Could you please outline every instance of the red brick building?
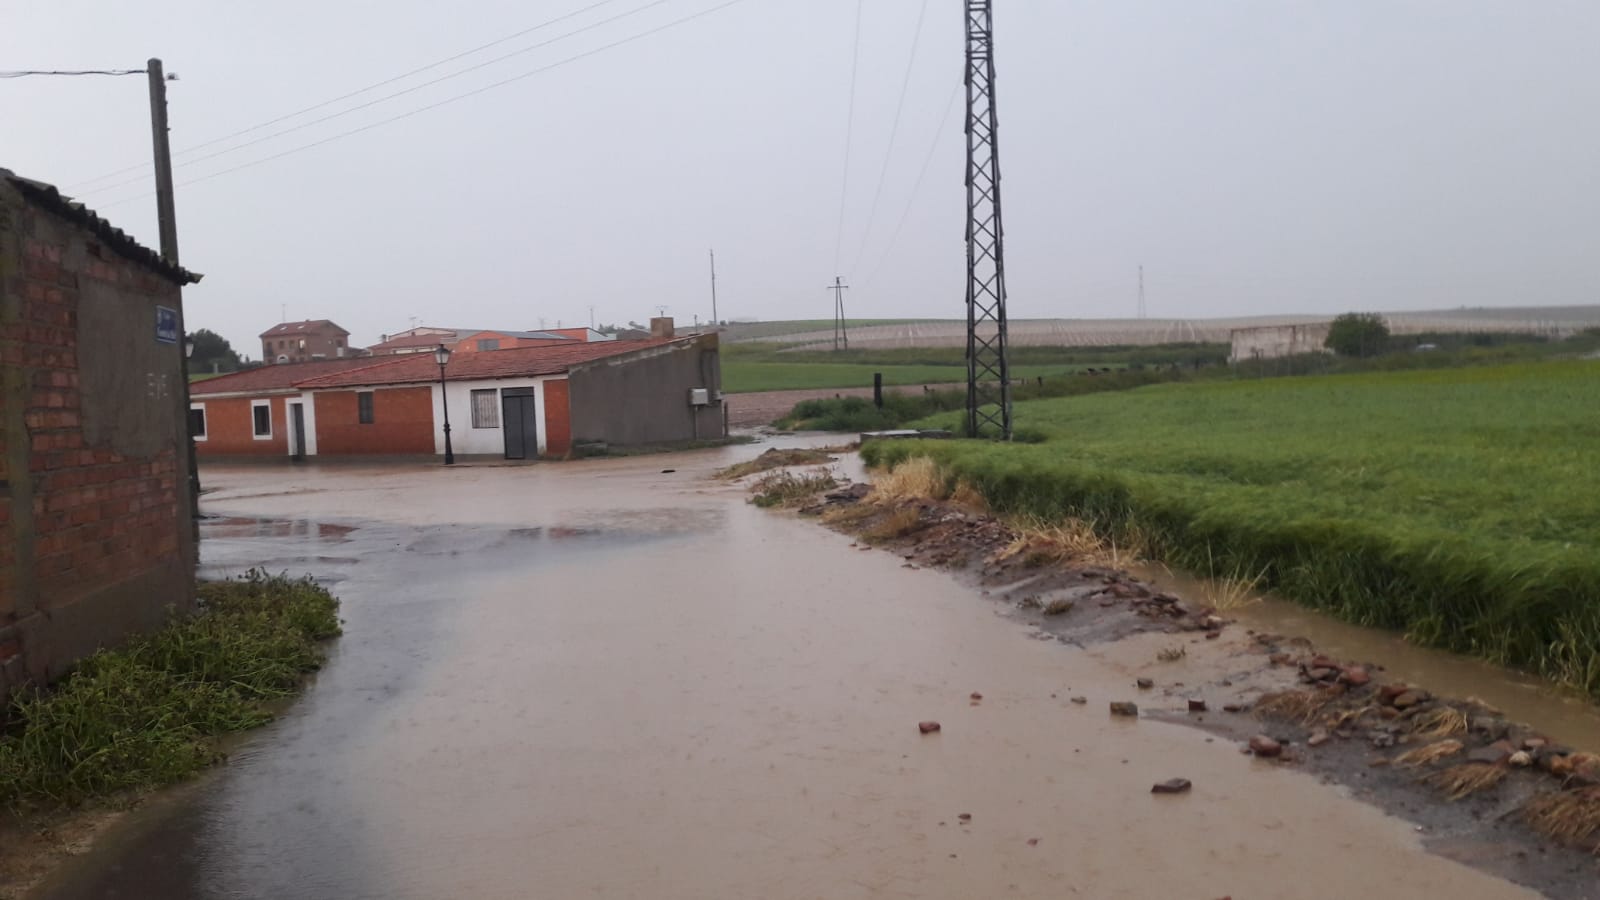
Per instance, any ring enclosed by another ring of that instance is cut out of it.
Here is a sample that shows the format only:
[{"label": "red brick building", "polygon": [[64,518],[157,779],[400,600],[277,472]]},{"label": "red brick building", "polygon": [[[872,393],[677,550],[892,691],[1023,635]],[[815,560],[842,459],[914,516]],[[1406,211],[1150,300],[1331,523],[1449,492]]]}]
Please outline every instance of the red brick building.
[{"label": "red brick building", "polygon": [[331,321],[325,319],[281,323],[262,333],[262,361],[268,364],[277,364],[343,358],[359,354],[352,352],[348,342],[349,332]]},{"label": "red brick building", "polygon": [[433,354],[407,354],[260,368],[201,381],[192,387],[191,424],[201,458],[254,457],[284,458],[444,454],[445,395],[456,455],[520,459],[566,455],[578,441],[623,445],[677,442],[723,436],[719,356],[715,335],[673,339],[595,342],[565,341],[521,348],[453,353],[442,390]]},{"label": "red brick building", "polygon": [[85,654],[161,624],[168,608],[193,605],[195,557],[185,433],[181,286],[200,278],[156,255],[50,186],[0,170],[0,535],[0,695],[25,681],[48,681]]}]

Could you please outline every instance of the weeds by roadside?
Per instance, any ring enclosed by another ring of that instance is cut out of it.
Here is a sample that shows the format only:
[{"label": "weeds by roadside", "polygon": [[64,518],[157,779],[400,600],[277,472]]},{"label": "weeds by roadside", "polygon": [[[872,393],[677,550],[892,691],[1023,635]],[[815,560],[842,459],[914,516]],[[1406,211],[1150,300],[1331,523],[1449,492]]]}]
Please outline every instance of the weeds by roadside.
[{"label": "weeds by roadside", "polygon": [[796,505],[819,494],[837,487],[839,483],[832,473],[825,469],[818,469],[807,473],[795,473],[787,470],[774,472],[764,476],[753,486],[751,502],[757,506],[765,508]]},{"label": "weeds by roadside", "polygon": [[48,690],[21,693],[13,698],[0,734],[0,806],[20,811],[46,804],[67,806],[129,790],[147,789],[179,780],[216,761],[215,736],[259,726],[272,718],[261,702],[294,693],[306,673],[319,667],[324,657],[319,642],[338,634],[337,600],[315,583],[252,571],[243,580],[202,584],[200,610],[118,650],[102,651],[82,661],[70,675]]}]

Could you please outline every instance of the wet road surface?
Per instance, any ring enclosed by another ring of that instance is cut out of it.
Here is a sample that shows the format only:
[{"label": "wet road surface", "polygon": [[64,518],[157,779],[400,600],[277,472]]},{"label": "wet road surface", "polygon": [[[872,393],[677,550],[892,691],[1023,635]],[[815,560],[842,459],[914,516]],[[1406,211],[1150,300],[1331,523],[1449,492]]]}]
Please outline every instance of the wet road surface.
[{"label": "wet road surface", "polygon": [[[849,550],[847,537],[745,504],[740,490],[704,479],[712,469],[763,449],[746,447],[671,456],[534,466],[208,469],[203,556],[208,575],[260,567],[316,574],[343,598],[346,629],[324,671],[278,722],[247,737],[227,767],[148,805],[36,896],[51,898],[593,898],[1412,897],[1493,898],[1527,896],[1510,885],[1422,851],[1410,827],[1300,773],[1242,757],[1232,745],[1183,726],[1108,718],[1105,703],[1133,694],[1111,648],[1090,654],[1036,639],[941,572],[904,570],[894,555]],[[1151,796],[1150,784],[1177,776],[1195,782],[1189,795]],[[918,735],[921,719],[941,720],[941,734]]]}]

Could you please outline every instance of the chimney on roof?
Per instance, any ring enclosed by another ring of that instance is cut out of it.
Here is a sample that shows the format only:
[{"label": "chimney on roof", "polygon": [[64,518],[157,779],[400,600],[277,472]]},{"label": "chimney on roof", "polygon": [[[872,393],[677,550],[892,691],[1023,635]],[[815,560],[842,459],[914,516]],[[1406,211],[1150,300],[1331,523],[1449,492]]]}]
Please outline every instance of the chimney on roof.
[{"label": "chimney on roof", "polygon": [[651,338],[675,338],[674,318],[670,317],[662,317],[651,317],[650,322]]}]

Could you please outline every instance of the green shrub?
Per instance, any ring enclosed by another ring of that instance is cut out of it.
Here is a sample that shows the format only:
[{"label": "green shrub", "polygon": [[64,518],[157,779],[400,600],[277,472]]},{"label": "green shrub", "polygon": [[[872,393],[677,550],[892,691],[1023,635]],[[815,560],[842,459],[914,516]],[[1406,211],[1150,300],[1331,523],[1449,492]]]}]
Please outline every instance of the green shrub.
[{"label": "green shrub", "polygon": [[0,804],[16,810],[41,803],[72,804],[126,790],[149,788],[176,781],[215,761],[215,736],[258,726],[272,718],[260,701],[293,693],[306,673],[320,666],[324,654],[318,642],[339,634],[336,599],[315,583],[251,572],[243,580],[203,584],[200,610],[122,648],[93,654],[50,690],[21,692],[13,698],[0,737]]}]

